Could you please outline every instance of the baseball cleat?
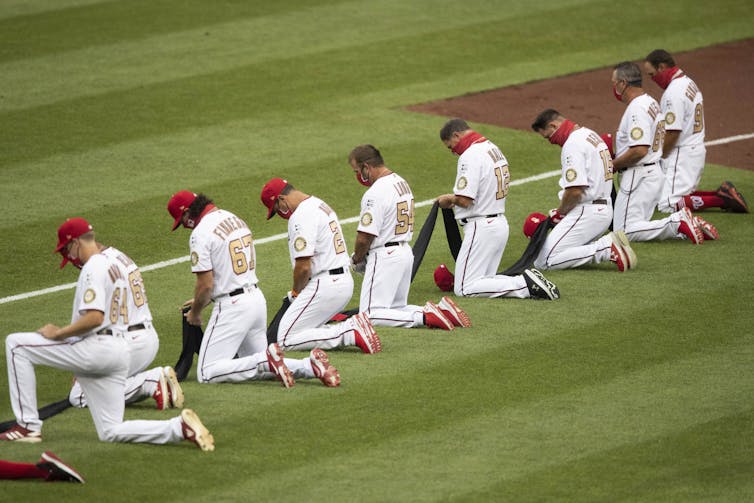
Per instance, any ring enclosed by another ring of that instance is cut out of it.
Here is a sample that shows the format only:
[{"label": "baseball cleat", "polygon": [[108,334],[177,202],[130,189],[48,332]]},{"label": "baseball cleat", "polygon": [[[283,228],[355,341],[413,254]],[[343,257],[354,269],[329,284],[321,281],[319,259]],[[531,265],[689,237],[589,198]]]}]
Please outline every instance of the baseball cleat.
[{"label": "baseball cleat", "polygon": [[39,431],[33,431],[25,428],[17,424],[16,424],[0,435],[0,441],[12,441],[22,443],[38,443],[42,441],[41,432]]},{"label": "baseball cleat", "polygon": [[550,300],[554,300],[560,298],[559,288],[553,283],[545,278],[539,270],[531,268],[524,271],[523,275],[530,293],[531,298],[535,299]]},{"label": "baseball cleat", "polygon": [[684,207],[680,210],[681,218],[678,229],[679,234],[685,235],[693,244],[702,244],[704,240],[704,234],[701,228],[697,224],[691,211],[688,207]]},{"label": "baseball cleat", "polygon": [[326,387],[337,387],[340,383],[340,375],[336,368],[330,364],[328,354],[321,349],[315,348],[310,353],[310,362],[315,375]]},{"label": "baseball cleat", "polygon": [[638,260],[636,255],[630,245],[626,234],[622,231],[615,232],[611,232],[609,235],[612,242],[611,247],[611,253],[610,260],[616,264],[619,271],[624,272],[636,267]]},{"label": "baseball cleat", "polygon": [[294,386],[295,382],[293,374],[286,365],[284,361],[284,353],[277,343],[271,343],[267,349],[267,360],[271,371],[274,372],[278,380],[280,380],[285,388],[290,388]]},{"label": "baseball cleat", "polygon": [[152,397],[155,401],[156,407],[159,410],[164,410],[169,408],[169,392],[168,387],[164,373],[161,371],[158,379],[156,389],[152,395]]},{"label": "baseball cleat", "polygon": [[40,469],[48,471],[48,474],[45,480],[48,481],[63,481],[77,483],[85,483],[85,481],[81,475],[75,470],[64,462],[50,451],[42,453],[41,458],[36,465]]},{"label": "baseball cleat", "polygon": [[453,322],[454,326],[459,327],[471,327],[472,325],[470,318],[465,311],[463,311],[449,296],[444,296],[437,305],[445,317],[449,320]]},{"label": "baseball cleat", "polygon": [[724,181],[716,192],[718,196],[723,199],[723,205],[722,209],[736,213],[749,213],[748,206],[744,198],[730,181]]},{"label": "baseball cleat", "polygon": [[366,314],[362,312],[355,315],[352,319],[354,323],[353,327],[356,346],[360,348],[364,353],[371,354],[377,353],[382,351],[381,341],[379,337],[376,333],[371,322]]},{"label": "baseball cleat", "polygon": [[202,451],[214,451],[215,448],[213,435],[209,431],[203,424],[195,412],[190,409],[183,409],[181,412],[181,423],[184,439],[192,442],[198,446]]},{"label": "baseball cleat", "polygon": [[431,302],[427,302],[423,309],[424,325],[429,328],[435,328],[445,330],[454,330],[454,323],[449,319],[445,317],[445,316],[439,307]]},{"label": "baseball cleat", "polygon": [[719,233],[714,225],[711,224],[702,218],[698,216],[694,216],[694,221],[698,228],[702,230],[705,240],[719,240]]},{"label": "baseball cleat", "polygon": [[164,378],[167,385],[169,408],[183,408],[184,402],[184,395],[175,371],[172,367],[167,366],[162,369]]}]

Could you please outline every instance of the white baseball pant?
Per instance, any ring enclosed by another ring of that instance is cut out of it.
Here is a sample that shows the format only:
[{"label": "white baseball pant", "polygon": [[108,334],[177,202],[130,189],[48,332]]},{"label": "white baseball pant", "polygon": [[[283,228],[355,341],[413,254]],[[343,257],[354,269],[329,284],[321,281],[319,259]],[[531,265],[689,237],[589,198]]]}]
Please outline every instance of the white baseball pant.
[{"label": "white baseball pant", "polygon": [[422,307],[407,304],[411,280],[411,275],[414,259],[412,250],[408,243],[403,242],[395,246],[374,248],[369,250],[360,295],[360,311],[366,313],[373,325],[410,328],[424,325]]},{"label": "white baseball pant", "polygon": [[458,296],[477,297],[502,297],[529,298],[530,294],[523,276],[505,276],[496,274],[509,237],[509,227],[505,215],[490,218],[486,217],[480,217],[469,220],[463,227],[463,241],[456,261],[454,293]]},{"label": "white baseball pant", "polygon": [[88,399],[88,405],[99,439],[108,442],[143,442],[161,444],[183,440],[180,416],[164,421],[123,421],[125,403],[123,399],[128,362],[128,346],[122,335],[92,335],[72,342],[48,340],[36,332],[13,333],[6,338],[6,355],[8,370],[11,404],[18,423],[28,429],[41,432],[42,422],[38,417],[37,405],[35,365],[43,365],[62,370],[73,372]]},{"label": "white baseball pant", "polygon": [[550,232],[534,263],[535,267],[539,269],[563,269],[574,268],[591,263],[597,263],[610,260],[611,242],[609,235],[602,236],[608,229],[613,216],[612,208],[609,204],[581,204],[572,209]]},{"label": "white baseball pant", "polygon": [[652,220],[657,201],[662,191],[665,180],[659,165],[645,166],[629,168],[622,173],[620,181],[620,189],[615,202],[613,222],[614,231],[623,230],[630,241],[638,241],[661,240],[679,238],[678,228],[680,224],[680,213],[674,213],[670,216],[662,219]]},{"label": "white baseball pant", "polygon": [[315,348],[330,349],[346,345],[346,336],[353,332],[354,326],[351,319],[341,323],[325,325],[335,314],[343,310],[353,295],[353,279],[349,271],[332,275],[325,271],[311,278],[307,284],[290,305],[280,321],[277,339],[282,349],[307,350]]}]

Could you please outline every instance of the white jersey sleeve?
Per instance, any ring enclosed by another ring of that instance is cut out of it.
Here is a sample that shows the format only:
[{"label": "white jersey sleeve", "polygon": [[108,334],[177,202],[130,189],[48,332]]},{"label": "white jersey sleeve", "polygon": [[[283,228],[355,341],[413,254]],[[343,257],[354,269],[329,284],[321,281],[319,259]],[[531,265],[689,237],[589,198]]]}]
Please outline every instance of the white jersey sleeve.
[{"label": "white jersey sleeve", "polygon": [[190,240],[190,255],[192,272],[213,271],[214,282],[213,287],[213,297],[226,294],[243,287],[257,284],[255,250],[251,231],[244,221],[232,213],[225,210],[217,209],[206,214],[192,232]]},{"label": "white jersey sleeve", "polygon": [[292,266],[294,266],[296,258],[312,257],[311,274],[314,276],[325,271],[342,267],[348,268],[350,260],[337,214],[322,200],[314,196],[310,196],[299,204],[288,222],[288,242]]},{"label": "white jersey sleeve", "polygon": [[470,145],[460,156],[458,161],[456,179],[453,194],[473,199],[473,203],[467,208],[456,206],[454,210],[456,219],[476,217],[494,214],[501,214],[505,212],[505,204],[510,178],[510,174],[507,160],[499,148],[487,139],[486,141]]},{"label": "white jersey sleeve", "polygon": [[394,172],[378,179],[366,192],[362,198],[359,224],[357,230],[375,236],[369,249],[379,248],[390,242],[408,242],[412,239],[414,219],[414,200],[412,192],[407,182]]},{"label": "white jersey sleeve", "polygon": [[697,145],[704,144],[705,131],[703,97],[701,92],[695,82],[685,75],[678,78],[673,79],[663,94],[661,100],[662,110],[664,114],[665,127],[666,131],[681,131],[676,147]]},{"label": "white jersey sleeve", "polygon": [[653,163],[659,161],[662,153],[662,139],[663,135],[662,114],[659,104],[649,95],[643,94],[633,99],[628,105],[622,117],[620,125],[615,137],[616,153],[615,158],[623,155],[630,147],[639,146],[648,146],[648,152],[636,165]]},{"label": "white jersey sleeve", "polygon": [[610,199],[612,185],[613,169],[611,157],[607,146],[595,132],[587,128],[581,127],[572,132],[563,146],[561,156],[562,173],[559,183],[562,189],[559,194],[561,200],[565,188],[581,186],[586,187],[583,203],[587,203],[597,199]]}]

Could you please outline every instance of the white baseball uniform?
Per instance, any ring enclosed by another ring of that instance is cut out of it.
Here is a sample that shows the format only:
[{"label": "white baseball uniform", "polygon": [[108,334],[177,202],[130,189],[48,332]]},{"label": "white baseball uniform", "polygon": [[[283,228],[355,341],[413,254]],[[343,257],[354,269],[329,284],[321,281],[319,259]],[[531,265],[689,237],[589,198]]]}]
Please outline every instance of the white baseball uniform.
[{"label": "white baseball uniform", "polygon": [[666,131],[681,131],[674,149],[661,163],[666,178],[658,209],[667,213],[675,211],[677,202],[697,189],[703,172],[706,155],[706,149],[704,145],[705,131],[703,97],[696,83],[679,69],[663,93],[660,101],[664,118]]},{"label": "white baseball uniform", "polygon": [[5,341],[11,402],[18,425],[34,431],[41,431],[42,423],[38,415],[34,365],[42,365],[73,372],[85,395],[100,440],[111,442],[138,442],[159,443],[178,442],[184,440],[180,416],[164,421],[123,421],[125,402],[123,398],[129,363],[129,346],[126,339],[129,322],[127,271],[120,262],[100,253],[90,257],[80,272],[74,297],[72,324],[87,311],[94,310],[104,312],[104,322],[89,333],[59,341],[52,341],[35,332],[10,334]]},{"label": "white baseball uniform", "polygon": [[[250,380],[273,379],[275,375],[268,367],[266,350],[267,346],[266,327],[267,310],[265,297],[257,285],[255,249],[251,231],[245,222],[232,213],[220,208],[207,212],[193,230],[190,239],[190,255],[193,273],[213,271],[213,309],[205,329],[197,364],[197,380],[203,383],[236,382]],[[286,359],[285,363],[296,377],[314,377],[309,360]]]},{"label": "white baseball uniform", "polygon": [[463,228],[463,240],[456,262],[454,292],[458,296],[481,297],[504,297],[529,298],[530,294],[523,276],[512,276],[496,275],[509,235],[509,227],[504,213],[510,175],[507,159],[496,145],[487,139],[471,144],[458,158],[454,194],[474,199],[468,209],[457,205],[453,208],[455,217]]},{"label": "white baseball uniform", "polygon": [[373,325],[399,327],[413,327],[424,326],[423,308],[416,305],[407,305],[414,257],[409,243],[412,239],[414,219],[414,198],[408,183],[395,172],[377,179],[362,196],[358,231],[375,236],[368,252],[360,296],[360,311],[366,313]]},{"label": "white baseball uniform", "polygon": [[610,260],[611,242],[609,235],[602,236],[609,227],[613,216],[611,194],[613,167],[608,147],[594,131],[583,126],[572,131],[562,148],[561,155],[562,174],[559,183],[562,190],[558,193],[561,200],[566,188],[580,186],[587,187],[582,202],[570,211],[562,219],[551,231],[534,263],[535,267],[543,269],[562,269],[578,267],[592,262],[597,263]]},{"label": "white baseball uniform", "polygon": [[311,257],[311,278],[286,311],[280,322],[278,332],[278,343],[283,348],[299,350],[318,348],[328,349],[355,344],[353,318],[341,323],[325,325],[333,316],[344,308],[352,297],[354,284],[350,269],[350,260],[337,214],[322,200],[314,196],[310,196],[299,204],[288,221],[288,241],[291,263],[295,267],[296,258]]},{"label": "white baseball uniform", "polygon": [[665,178],[659,163],[661,157],[664,132],[663,114],[658,103],[649,94],[642,94],[631,101],[627,106],[615,137],[616,158],[624,154],[632,146],[648,146],[648,153],[634,165],[621,171],[620,180],[620,189],[615,202],[613,225],[614,231],[623,230],[630,241],[642,241],[680,238],[684,237],[678,230],[681,220],[681,212],[676,212],[664,219],[652,220],[654,210],[660,198],[665,182]]},{"label": "white baseball uniform", "polygon": [[[126,338],[129,345],[129,354],[128,377],[126,381],[125,398],[126,405],[151,396],[155,392],[162,370],[159,366],[145,371],[155,358],[159,347],[159,341],[157,333],[152,324],[152,317],[147,300],[146,292],[140,270],[136,264],[125,254],[113,247],[107,247],[100,252],[113,260],[119,261],[123,266],[127,275],[129,323]],[[69,402],[76,407],[86,407],[86,398],[80,386],[76,380],[69,394]]]}]

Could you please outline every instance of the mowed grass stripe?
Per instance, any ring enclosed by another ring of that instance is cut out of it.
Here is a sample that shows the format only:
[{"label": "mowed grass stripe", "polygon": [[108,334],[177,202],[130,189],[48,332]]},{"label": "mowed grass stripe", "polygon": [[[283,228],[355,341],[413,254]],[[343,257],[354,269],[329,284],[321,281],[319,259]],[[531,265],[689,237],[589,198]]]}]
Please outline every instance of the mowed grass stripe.
[{"label": "mowed grass stripe", "polygon": [[[697,353],[691,357],[619,375],[615,379],[561,394],[543,397],[535,395],[520,405],[507,403],[506,394],[511,388],[503,381],[488,380],[475,371],[491,363],[491,357],[479,359],[462,380],[454,367],[445,377],[440,366],[415,381],[416,374],[406,373],[402,382],[384,382],[376,395],[375,389],[363,388],[362,409],[353,411],[343,400],[333,401],[331,413],[351,418],[347,426],[341,423],[335,438],[300,439],[305,446],[279,466],[261,467],[250,484],[262,491],[273,489],[267,471],[284,470],[277,475],[285,479],[291,489],[307,490],[314,499],[324,499],[328,491],[342,494],[356,487],[361,501],[385,500],[385,490],[391,500],[434,501],[443,497],[463,495],[467,487],[493,487],[551,469],[565,468],[600,453],[678,435],[687,429],[751,410],[745,399],[754,391],[754,380],[742,385],[731,377],[748,370],[751,353],[736,347],[711,355]],[[312,465],[318,468],[316,488],[310,485]],[[316,424],[329,419],[325,413],[307,419]],[[219,495],[228,497],[240,487],[232,485]],[[435,395],[444,396],[442,409],[436,408]],[[471,407],[463,398],[475,395],[477,399]],[[417,487],[416,480],[432,480],[432,484]],[[271,416],[272,424],[287,427]],[[395,396],[402,396],[405,401],[395,402]],[[479,393],[486,393],[485,400],[479,400]],[[459,493],[458,480],[465,481]],[[404,388],[401,393],[394,392],[397,386]]]},{"label": "mowed grass stripe", "polygon": [[[546,12],[555,8],[548,6],[526,6],[517,3],[510,8],[489,10],[473,8],[474,4],[484,5],[490,2],[470,2],[466,16],[452,16],[452,2],[404,2],[393,0],[377,4],[370,2],[346,2],[338,4],[300,5],[294,9],[245,17],[241,16],[222,22],[207,18],[206,23],[191,29],[175,26],[172,31],[166,32],[172,20],[164,20],[151,36],[136,36],[110,43],[98,44],[94,39],[85,47],[78,49],[48,54],[0,63],[0,80],[4,88],[0,110],[29,108],[74,98],[100,94],[226,70],[274,60],[320,53],[360,45],[381,44],[408,37],[405,46],[416,45],[415,40],[434,31],[442,32],[452,27],[467,28],[482,22],[489,23],[491,16],[500,22],[537,12]],[[56,69],[56,76],[35,82],[33,88],[28,86],[29,75],[48,72],[52,68]],[[92,28],[107,31],[111,26],[103,24]],[[440,15],[427,15],[428,8],[439,11]],[[570,0],[567,5],[583,4],[582,0]]]},{"label": "mowed grass stripe", "polygon": [[[43,158],[55,152],[84,150],[131,139],[222,123],[251,116],[288,114],[295,116],[315,104],[322,105],[337,99],[444,78],[451,74],[464,78],[469,74],[490,67],[530,60],[533,54],[544,61],[557,61],[559,53],[567,54],[574,49],[534,37],[523,37],[514,45],[495,46],[484,42],[499,37],[501,23],[496,20],[478,24],[470,34],[465,28],[454,28],[421,35],[397,37],[381,44],[361,43],[312,55],[294,56],[181,78],[128,90],[109,92],[92,97],[63,99],[53,104],[0,113],[0,121],[18,125],[0,136],[0,147],[6,152],[6,163]],[[381,70],[367,80],[353,70],[361,61],[370,61]],[[470,57],[452,41],[463,35],[480,48]],[[521,24],[532,23],[532,16],[506,19],[503,24],[521,29]],[[596,10],[583,7],[586,19],[601,19]],[[456,61],[450,68],[444,68],[437,57]]]},{"label": "mowed grass stripe", "polygon": [[[749,409],[739,413],[732,413],[687,427],[679,426],[674,432],[610,448],[555,466],[549,466],[514,480],[505,480],[449,501],[491,501],[495,500],[518,501],[568,501],[578,494],[582,500],[601,501],[708,501],[712,499],[720,501],[750,501],[754,495],[754,481],[750,475],[754,470],[754,410]],[[652,433],[651,427],[643,427],[642,433]]]},{"label": "mowed grass stripe", "polygon": [[[292,0],[278,3],[236,2],[209,3],[202,0],[185,0],[178,2],[160,0],[130,0],[103,2],[92,5],[77,6],[0,19],[0,61],[5,61],[85,48],[90,46],[116,43],[120,41],[145,37],[155,34],[190,29],[209,24],[231,21],[240,18],[261,16],[284,12],[310,3],[305,0]],[[316,0],[321,4],[332,4],[338,1]],[[29,43],[29,36],[34,33],[33,43]]]},{"label": "mowed grass stripe", "polygon": [[[422,36],[418,35],[396,38],[379,45],[361,43],[312,55],[294,56],[171,80],[166,82],[92,96],[61,100],[53,104],[0,113],[0,121],[17,126],[0,132],[0,147],[5,153],[4,164],[37,160],[62,152],[78,152],[141,138],[174,133],[193,128],[210,126],[252,117],[287,117],[291,123],[316,107],[319,114],[328,113],[327,104],[349,97],[447,76],[448,71],[437,66],[437,61],[423,53],[445,53],[464,62],[452,72],[460,75],[481,61],[492,57],[502,62],[508,54],[513,62],[522,56],[511,50],[505,54],[490,50],[480,51],[472,61],[465,60],[452,42],[451,34],[459,35],[463,30],[449,30]],[[368,80],[352,70],[359,61],[372,61],[381,71]],[[493,37],[499,30],[499,24],[488,22],[475,29],[475,38]],[[540,44],[533,38],[521,49],[529,49]],[[329,113],[339,113],[334,106]],[[407,51],[409,46],[418,52]]]}]

